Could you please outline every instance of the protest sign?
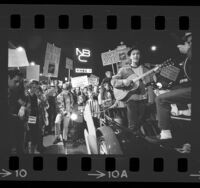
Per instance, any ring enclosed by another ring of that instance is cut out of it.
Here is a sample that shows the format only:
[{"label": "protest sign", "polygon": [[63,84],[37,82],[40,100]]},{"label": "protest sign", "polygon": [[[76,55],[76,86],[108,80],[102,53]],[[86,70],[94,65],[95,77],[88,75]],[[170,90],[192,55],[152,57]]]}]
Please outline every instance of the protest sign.
[{"label": "protest sign", "polygon": [[61,48],[59,48],[52,44],[48,43],[47,44],[47,45],[45,57],[45,61],[43,71],[43,75],[48,76],[54,77],[58,77],[59,62],[60,60]]},{"label": "protest sign", "polygon": [[102,63],[103,61],[103,66],[111,65],[118,62],[119,60],[119,55],[118,55],[116,50],[112,50],[114,51],[110,51],[102,53],[101,52]]},{"label": "protest sign", "polygon": [[78,87],[85,87],[89,85],[88,78],[87,76],[77,76],[79,77],[75,77],[71,78],[71,83],[73,88]]},{"label": "protest sign", "polygon": [[16,49],[8,49],[8,67],[22,67],[29,66],[29,64],[26,53],[24,49],[20,50]]},{"label": "protest sign", "polygon": [[67,57],[66,58],[66,69],[73,70],[73,60]]},{"label": "protest sign", "polygon": [[32,66],[27,66],[26,69],[26,79],[28,80],[32,80],[33,79],[39,81],[40,75],[40,65],[36,65]]},{"label": "protest sign", "polygon": [[94,86],[99,84],[99,77],[96,76],[92,74],[91,75],[88,79],[89,84],[93,85]]}]

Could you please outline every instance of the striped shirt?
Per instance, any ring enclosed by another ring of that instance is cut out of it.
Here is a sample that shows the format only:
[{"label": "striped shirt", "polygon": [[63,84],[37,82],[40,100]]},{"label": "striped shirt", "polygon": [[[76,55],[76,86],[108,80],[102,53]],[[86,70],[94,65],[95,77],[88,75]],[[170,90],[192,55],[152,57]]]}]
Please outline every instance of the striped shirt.
[{"label": "striped shirt", "polygon": [[89,105],[91,111],[92,117],[96,117],[99,118],[100,112],[100,108],[97,100],[92,99],[88,99],[87,102]]}]

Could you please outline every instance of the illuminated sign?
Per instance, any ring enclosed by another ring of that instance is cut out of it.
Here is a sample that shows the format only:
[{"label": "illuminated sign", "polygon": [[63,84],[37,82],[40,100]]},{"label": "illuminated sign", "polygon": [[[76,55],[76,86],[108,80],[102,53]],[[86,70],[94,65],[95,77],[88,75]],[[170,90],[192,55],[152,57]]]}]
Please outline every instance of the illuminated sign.
[{"label": "illuminated sign", "polygon": [[92,69],[88,69],[80,68],[76,68],[75,71],[77,73],[92,73]]},{"label": "illuminated sign", "polygon": [[83,49],[81,50],[78,48],[76,48],[76,56],[78,56],[78,60],[81,62],[87,62],[89,61],[85,58],[89,58],[91,55],[91,51],[87,49]]}]

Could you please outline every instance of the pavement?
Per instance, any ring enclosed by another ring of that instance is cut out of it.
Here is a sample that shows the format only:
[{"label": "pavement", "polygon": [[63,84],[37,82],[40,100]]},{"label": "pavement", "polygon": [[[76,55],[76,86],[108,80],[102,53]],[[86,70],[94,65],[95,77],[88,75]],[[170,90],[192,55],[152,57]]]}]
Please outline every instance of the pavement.
[{"label": "pavement", "polygon": [[45,154],[87,154],[87,149],[85,143],[81,142],[80,143],[76,142],[68,143],[59,142],[58,144],[53,144],[54,140],[55,140],[55,136],[53,135],[48,135],[43,137],[43,144],[45,148],[44,153]]}]

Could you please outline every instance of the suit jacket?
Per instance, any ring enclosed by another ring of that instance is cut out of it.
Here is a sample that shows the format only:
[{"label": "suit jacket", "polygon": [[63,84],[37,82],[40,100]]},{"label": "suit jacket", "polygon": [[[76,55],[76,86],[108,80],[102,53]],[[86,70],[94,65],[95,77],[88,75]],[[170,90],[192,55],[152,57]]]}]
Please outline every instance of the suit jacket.
[{"label": "suit jacket", "polygon": [[[149,76],[144,77],[140,83],[140,85],[137,91],[137,93],[132,95],[127,101],[132,100],[139,100],[148,99],[148,102],[152,103],[153,102],[154,102],[155,95],[151,86],[146,86],[149,82],[153,81],[152,75],[147,75]],[[134,74],[136,74],[132,68],[131,66],[127,66],[120,68],[117,74],[112,77],[111,84],[116,88],[123,88],[123,80],[127,78],[131,75]],[[143,73],[147,72],[149,69],[141,65],[140,65]]]}]

